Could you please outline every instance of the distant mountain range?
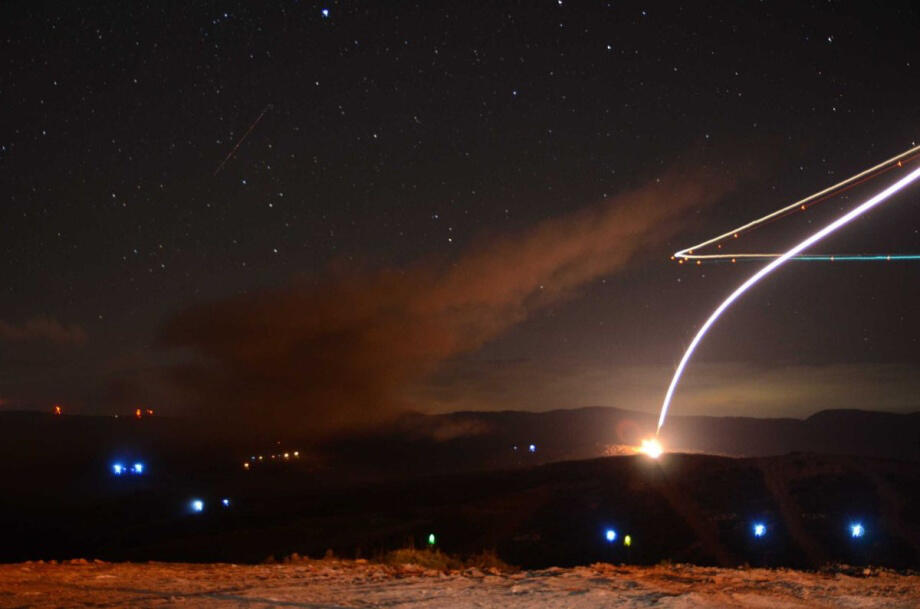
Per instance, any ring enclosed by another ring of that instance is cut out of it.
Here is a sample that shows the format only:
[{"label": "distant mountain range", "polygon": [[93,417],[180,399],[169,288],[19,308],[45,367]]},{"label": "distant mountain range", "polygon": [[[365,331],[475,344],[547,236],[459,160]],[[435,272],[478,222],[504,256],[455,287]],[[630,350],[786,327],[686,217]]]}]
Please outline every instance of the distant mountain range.
[{"label": "distant mountain range", "polygon": [[[661,438],[671,450],[724,455],[670,454],[657,461],[642,457],[624,457],[644,435],[654,432],[654,416],[609,408],[586,408],[545,412],[463,412],[440,415],[411,414],[371,432],[349,434],[310,444],[289,437],[268,442],[186,419],[66,416],[37,413],[0,413],[0,480],[4,489],[0,522],[8,522],[0,561],[95,556],[116,560],[254,561],[295,551],[317,556],[329,548],[347,556],[385,551],[436,532],[448,552],[470,553],[493,547],[512,563],[527,566],[584,564],[598,560],[652,563],[665,559],[727,565],[744,563],[817,567],[829,561],[916,567],[920,551],[920,415],[828,410],[803,420],[693,417],[671,418]],[[633,548],[609,544],[604,537],[609,526],[637,540]],[[143,475],[114,476],[112,464],[143,462]],[[201,498],[208,507],[204,515],[190,516],[188,507],[191,498]],[[750,534],[755,522],[765,523],[769,537],[761,544]],[[847,532],[853,521],[866,528],[866,541],[853,540]],[[299,446],[300,459],[278,458]],[[232,510],[219,507],[222,496],[232,498]],[[804,454],[765,457],[799,450]]]},{"label": "distant mountain range", "polygon": [[[10,465],[18,470],[30,463],[41,468],[51,463],[97,461],[121,452],[141,452],[177,460],[194,459],[210,468],[215,462],[239,466],[242,458],[280,446],[300,448],[312,463],[376,476],[386,474],[397,476],[513,468],[557,461],[632,454],[642,438],[654,435],[656,419],[653,415],[603,406],[542,412],[505,411],[428,414],[412,413],[372,430],[346,433],[323,439],[279,436],[279,440],[251,437],[237,429],[229,431],[207,421],[153,417],[138,421],[129,417],[63,416],[32,412],[0,412],[0,471]],[[659,436],[667,451],[742,457],[759,457],[800,452],[847,455],[920,461],[920,413],[898,414],[871,411],[825,410],[804,419],[767,419],[731,417],[672,416]]]}]

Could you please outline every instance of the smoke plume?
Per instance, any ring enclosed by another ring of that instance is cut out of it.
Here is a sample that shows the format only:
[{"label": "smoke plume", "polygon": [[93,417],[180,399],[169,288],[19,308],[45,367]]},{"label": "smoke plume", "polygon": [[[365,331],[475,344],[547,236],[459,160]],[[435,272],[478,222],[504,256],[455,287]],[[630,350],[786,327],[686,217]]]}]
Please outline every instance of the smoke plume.
[{"label": "smoke plume", "polygon": [[54,319],[43,317],[35,317],[17,325],[0,320],[0,341],[16,342],[29,341],[46,341],[59,344],[78,344],[84,342],[88,336],[80,326],[74,325],[67,326]]},{"label": "smoke plume", "polygon": [[200,409],[241,420],[285,426],[290,429],[323,431],[358,424],[372,424],[404,408],[425,408],[408,402],[406,388],[430,374],[443,360],[474,350],[543,307],[572,296],[588,281],[620,271],[640,250],[653,249],[660,255],[663,242],[675,233],[685,212],[712,204],[727,192],[731,181],[706,171],[685,172],[674,170],[645,186],[634,189],[592,207],[542,222],[522,232],[485,241],[446,264],[423,262],[410,267],[367,270],[331,270],[322,277],[186,310],[169,321],[162,334],[164,345],[191,350],[195,359],[174,369],[174,378]]}]

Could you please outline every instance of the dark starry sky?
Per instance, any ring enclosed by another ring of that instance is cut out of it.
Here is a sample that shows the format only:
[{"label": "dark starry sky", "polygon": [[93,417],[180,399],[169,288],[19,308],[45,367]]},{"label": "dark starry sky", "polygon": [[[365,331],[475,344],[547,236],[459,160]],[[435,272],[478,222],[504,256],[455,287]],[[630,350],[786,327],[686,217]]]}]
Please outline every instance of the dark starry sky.
[{"label": "dark starry sky", "polygon": [[[429,259],[452,261],[479,247],[484,235],[516,235],[540,222],[596,205],[698,155],[713,167],[730,155],[755,168],[743,191],[695,213],[666,242],[639,251],[628,266],[583,283],[577,293],[540,308],[475,347],[455,353],[405,391],[419,408],[543,408],[601,404],[654,410],[681,349],[707,313],[754,266],[679,268],[666,258],[672,251],[748,220],[914,145],[920,137],[920,12],[910,3],[769,2],[685,4],[614,2],[311,3],[310,2],[75,3],[6,2],[0,9],[0,277],[0,397],[5,408],[45,407],[57,400],[84,411],[111,411],[165,399],[148,385],[180,357],[157,337],[173,316],[195,305],[261,292],[321,274],[334,263],[400,270]],[[747,401],[766,415],[801,414],[834,405],[916,409],[918,266],[799,264],[746,301],[704,345],[684,411],[738,413]],[[920,251],[916,192],[831,245],[843,251]],[[156,405],[182,413],[181,398]],[[236,152],[220,164],[261,115]],[[829,204],[843,210],[853,197]]]}]

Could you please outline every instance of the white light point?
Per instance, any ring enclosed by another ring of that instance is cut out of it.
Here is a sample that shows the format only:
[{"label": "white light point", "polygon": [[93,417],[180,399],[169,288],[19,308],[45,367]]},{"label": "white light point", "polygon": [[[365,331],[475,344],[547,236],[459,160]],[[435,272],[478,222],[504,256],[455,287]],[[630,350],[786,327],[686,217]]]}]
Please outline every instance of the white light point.
[{"label": "white light point", "polygon": [[643,439],[639,448],[639,452],[644,454],[653,459],[658,459],[663,454],[664,450],[660,442],[657,439],[651,438],[649,439]]}]

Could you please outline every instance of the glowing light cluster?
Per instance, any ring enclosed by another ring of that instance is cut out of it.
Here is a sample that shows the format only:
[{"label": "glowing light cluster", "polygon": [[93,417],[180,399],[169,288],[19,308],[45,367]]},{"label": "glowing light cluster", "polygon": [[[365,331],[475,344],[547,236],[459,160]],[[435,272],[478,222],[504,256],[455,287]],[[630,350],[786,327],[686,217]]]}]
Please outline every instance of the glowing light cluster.
[{"label": "glowing light cluster", "polygon": [[658,459],[663,454],[664,450],[660,442],[654,438],[647,439],[642,439],[639,451],[653,459]]},{"label": "glowing light cluster", "polygon": [[[282,462],[291,462],[294,460],[300,459],[300,453],[298,449],[293,451],[289,451],[269,454],[268,457],[269,461]],[[245,461],[241,464],[244,470],[248,470],[252,469],[253,465],[259,462],[263,462],[266,460],[265,455],[251,455],[248,461]]]},{"label": "glowing light cluster", "polygon": [[145,464],[139,461],[134,463],[129,467],[121,462],[112,463],[112,471],[114,475],[119,476],[125,474],[142,475],[145,471]]},{"label": "glowing light cluster", "polygon": [[659,432],[664,422],[675,390],[682,374],[694,351],[710,328],[726,309],[750,288],[773,271],[814,244],[875,207],[920,178],[920,168],[918,168],[845,214],[811,235],[762,268],[733,291],[716,309],[702,325],[687,348],[676,369],[666,393],[662,405],[658,422]]}]

